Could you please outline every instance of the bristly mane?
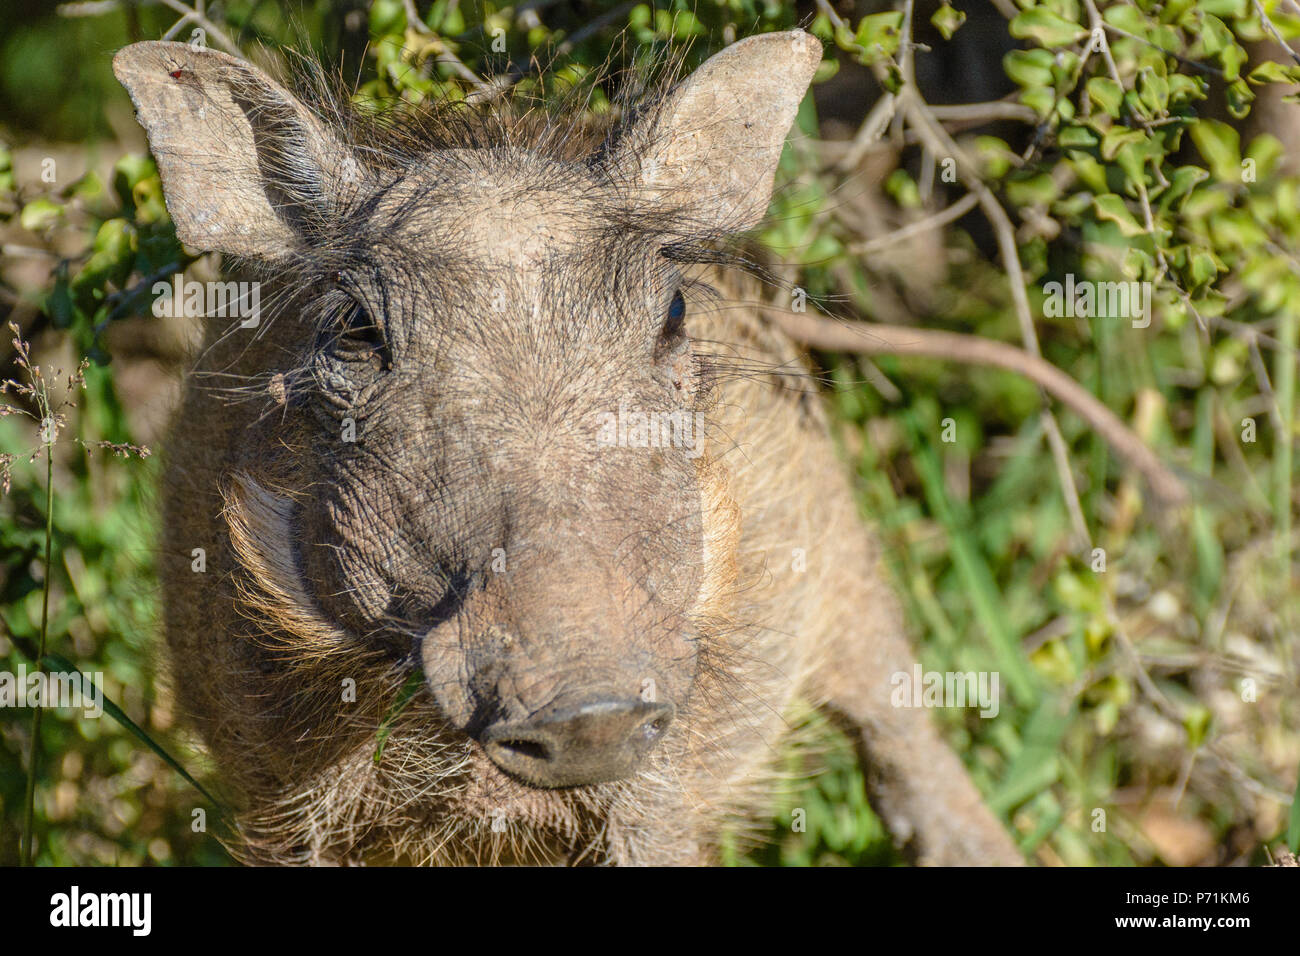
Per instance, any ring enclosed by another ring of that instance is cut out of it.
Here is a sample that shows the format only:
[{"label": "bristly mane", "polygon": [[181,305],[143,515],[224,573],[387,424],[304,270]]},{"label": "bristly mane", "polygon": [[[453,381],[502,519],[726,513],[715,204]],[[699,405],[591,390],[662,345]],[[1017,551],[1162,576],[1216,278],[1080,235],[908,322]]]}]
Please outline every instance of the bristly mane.
[{"label": "bristly mane", "polygon": [[[524,149],[557,161],[598,163],[618,142],[631,121],[655,110],[685,71],[688,48],[661,49],[625,68],[614,67],[618,48],[626,47],[626,37],[603,63],[586,73],[581,80],[557,91],[545,88],[555,64],[537,68],[533,84],[527,87],[514,76],[497,88],[460,98],[444,94],[414,103],[404,99],[376,104],[361,103],[352,95],[356,86],[308,55],[294,54],[291,84],[299,98],[353,147],[359,159],[376,168],[407,167],[432,151],[456,149]],[[609,106],[599,111],[591,109],[596,92],[604,92]]]}]

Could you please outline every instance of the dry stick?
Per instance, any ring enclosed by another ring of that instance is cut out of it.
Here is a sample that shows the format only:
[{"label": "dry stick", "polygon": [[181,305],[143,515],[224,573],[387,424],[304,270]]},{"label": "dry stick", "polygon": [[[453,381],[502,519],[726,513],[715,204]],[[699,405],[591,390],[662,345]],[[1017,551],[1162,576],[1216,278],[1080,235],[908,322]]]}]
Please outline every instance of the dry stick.
[{"label": "dry stick", "polygon": [[1300,56],[1284,39],[1267,14],[1259,0],[1254,0],[1254,7],[1267,31],[1279,46],[1283,48],[1296,63],[1300,65]]},{"label": "dry stick", "polygon": [[[882,93],[862,123],[847,152],[836,166],[842,172],[848,172],[856,166],[880,138],[893,119],[897,105],[895,94],[882,88]],[[842,30],[853,33],[828,0],[815,0],[816,6],[828,19],[836,31]]]},{"label": "dry stick", "polygon": [[455,54],[446,45],[444,39],[420,19],[414,0],[403,0],[408,29],[420,35],[435,55],[436,61],[449,65],[456,74],[472,86],[475,90],[483,91],[489,86]]},{"label": "dry stick", "polygon": [[[195,23],[211,36],[232,55],[243,58],[243,54],[230,38],[206,16],[202,7],[189,7],[178,0],[138,0],[141,4],[148,3],[166,6],[182,16],[168,30],[162,39],[168,39],[179,29],[187,23]],[[77,2],[60,4],[56,8],[57,15],[66,18],[98,16],[131,6],[124,0],[95,0],[95,2]]]},{"label": "dry stick", "polygon": [[[931,155],[953,157],[994,230],[1008,278],[1025,348],[1036,357],[1041,355],[1030,309],[1012,223],[1002,205],[983,182],[976,166],[960,149],[934,116],[920,94],[915,80],[911,28],[914,0],[906,0],[904,11],[904,28],[899,45],[903,53],[899,64],[903,88],[889,103],[890,110],[899,109]],[[1070,465],[1066,445],[1050,407],[1045,406],[1041,416],[1076,537],[1081,544],[1090,545],[1091,539]],[[815,0],[818,6],[838,29],[844,25],[827,0]],[[859,139],[867,132],[865,123]]]},{"label": "dry stick", "polygon": [[235,43],[198,8],[187,6],[178,0],[159,0],[164,5],[183,16],[173,25],[172,30],[189,21],[197,24],[210,35],[233,56],[242,58],[243,54]]},{"label": "dry stick", "polygon": [[1093,38],[1089,42],[1096,45],[1105,61],[1111,77],[1122,89],[1123,85],[1117,66],[1105,37],[1105,22],[1094,0],[1084,0],[1089,18],[1089,24],[1093,32]]},{"label": "dry stick", "polygon": [[981,123],[999,120],[1011,120],[1036,125],[1040,122],[1038,115],[1033,109],[1020,103],[1003,100],[992,100],[983,102],[964,104],[929,104],[929,110],[936,119],[946,122],[976,122]]},{"label": "dry stick", "polygon": [[[956,162],[959,171],[977,197],[981,208],[994,230],[1004,268],[1006,272],[1025,350],[1035,357],[1042,358],[1026,289],[1026,283],[1016,243],[1014,227],[1005,209],[979,176],[979,170],[929,112],[914,84],[908,84],[900,95],[900,105],[911,126],[933,154],[951,156]],[[1051,407],[1044,407],[1042,418],[1068,511],[1079,543],[1089,545],[1091,539],[1068,458],[1067,449]]]},{"label": "dry stick", "polygon": [[1190,498],[1181,480],[1161,462],[1146,444],[1113,412],[1066,373],[1037,355],[1008,344],[972,335],[935,330],[861,322],[843,322],[820,316],[767,307],[765,311],[793,339],[811,348],[876,355],[904,355],[998,367],[1024,376],[1067,405],[1115,449],[1118,455],[1143,474],[1156,496],[1170,506],[1184,503]]},{"label": "dry stick", "polygon": [[978,204],[978,197],[973,192],[967,194],[941,211],[906,225],[886,235],[870,240],[849,245],[849,252],[854,255],[869,255],[918,235],[942,226],[963,216]]},{"label": "dry stick", "polygon": [[837,165],[841,171],[846,172],[854,168],[873,147],[893,118],[896,105],[894,94],[887,91],[882,94],[866,117],[848,150]]}]

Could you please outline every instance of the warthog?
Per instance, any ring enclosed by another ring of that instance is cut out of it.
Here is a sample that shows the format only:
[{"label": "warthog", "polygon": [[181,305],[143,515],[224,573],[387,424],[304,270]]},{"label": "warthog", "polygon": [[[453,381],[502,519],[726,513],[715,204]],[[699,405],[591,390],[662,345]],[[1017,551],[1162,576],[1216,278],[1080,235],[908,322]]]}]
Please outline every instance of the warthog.
[{"label": "warthog", "polygon": [[891,677],[915,663],[873,539],[862,525],[802,353],[756,310],[726,306],[725,239],[762,221],[785,137],[822,55],[815,39],[800,31],[749,37],[721,51],[681,82],[652,83],[600,129],[583,115],[461,105],[359,117],[338,99],[298,98],[245,61],[167,41],[134,44],[113,61],[149,136],[179,238],[192,249],[221,252],[267,284],[257,328],[213,322],[172,431],[164,493],[164,620],[176,687],[240,813],[239,855],[257,862],[591,862],[657,864],[708,862],[726,829],[739,833],[770,797],[781,745],[801,704],[822,707],[851,732],[864,757],[873,804],[912,858],[929,863],[1019,863],[1016,849],[922,709],[891,706]]}]

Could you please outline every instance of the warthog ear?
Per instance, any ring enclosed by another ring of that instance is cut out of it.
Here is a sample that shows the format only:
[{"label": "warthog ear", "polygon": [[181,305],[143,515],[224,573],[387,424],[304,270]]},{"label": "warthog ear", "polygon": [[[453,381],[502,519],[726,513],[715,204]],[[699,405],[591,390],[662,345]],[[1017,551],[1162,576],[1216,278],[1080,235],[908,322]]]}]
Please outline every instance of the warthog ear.
[{"label": "warthog ear", "polygon": [[119,51],[113,60],[114,73],[129,92],[158,164],[167,203],[180,240],[191,248],[273,260],[290,252],[350,187],[360,182],[360,169],[351,154],[310,110],[258,69],[229,55],[180,42],[138,42]]},{"label": "warthog ear", "polygon": [[654,112],[638,120],[629,135],[628,146],[633,151],[640,185],[674,206],[686,206],[698,221],[728,231],[740,231],[758,223],[766,212],[784,140],[822,56],[821,44],[808,33],[800,30],[747,37],[714,55],[675,88]]}]

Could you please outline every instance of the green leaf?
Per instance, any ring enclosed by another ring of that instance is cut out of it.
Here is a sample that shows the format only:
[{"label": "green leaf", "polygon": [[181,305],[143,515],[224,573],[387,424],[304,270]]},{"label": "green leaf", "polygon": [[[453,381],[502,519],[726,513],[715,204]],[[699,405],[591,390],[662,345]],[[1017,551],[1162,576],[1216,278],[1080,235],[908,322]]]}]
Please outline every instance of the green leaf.
[{"label": "green leaf", "polygon": [[1138,73],[1137,86],[1140,99],[1152,114],[1159,114],[1166,111],[1168,104],[1170,87],[1167,79],[1149,68],[1144,68]]},{"label": "green leaf", "polygon": [[1240,75],[1240,69],[1250,58],[1244,47],[1237,43],[1233,43],[1226,47],[1220,55],[1220,61],[1223,65],[1225,77],[1228,81],[1236,80]]},{"label": "green leaf", "polygon": [[1153,145],[1149,140],[1144,139],[1139,141],[1124,144],[1116,153],[1115,162],[1124,174],[1126,183],[1130,186],[1130,194],[1135,195],[1141,195],[1139,186],[1146,183],[1145,170],[1146,161]]},{"label": "green leaf", "polygon": [[377,0],[370,8],[370,31],[372,36],[378,36],[400,32],[406,27],[406,18],[402,3],[397,0]]},{"label": "green leaf", "polygon": [[1047,205],[1058,197],[1060,189],[1050,172],[1045,171],[1022,178],[1012,178],[1005,181],[1004,186],[1007,196],[1015,206]]},{"label": "green leaf", "polygon": [[136,244],[136,231],[125,219],[115,218],[104,221],[97,233],[92,247],[95,254],[104,256],[114,261],[119,261],[134,255]]},{"label": "green leaf", "polygon": [[1197,166],[1182,166],[1175,170],[1169,177],[1170,184],[1159,197],[1163,208],[1168,209],[1171,203],[1189,192],[1193,187],[1209,178],[1209,172]]},{"label": "green leaf", "polygon": [[1201,746],[1205,741],[1212,719],[1212,714],[1203,704],[1195,703],[1189,705],[1184,717],[1184,727],[1188,736],[1188,746],[1194,749]]},{"label": "green leaf", "polygon": [[1218,17],[1204,13],[1200,18],[1199,28],[1196,32],[1196,40],[1188,51],[1193,58],[1210,57],[1218,55],[1226,48],[1234,43],[1233,34]]},{"label": "green leaf", "polygon": [[1206,97],[1207,83],[1203,78],[1176,73],[1168,77],[1171,104],[1177,105],[1203,99]]},{"label": "green leaf", "polygon": [[1293,84],[1300,83],[1300,66],[1294,65],[1286,65],[1272,60],[1263,62],[1252,70],[1247,77],[1248,81],[1257,85],[1269,83],[1278,83]]},{"label": "green leaf", "polygon": [[1112,193],[1096,196],[1093,202],[1098,218],[1102,220],[1113,222],[1119,227],[1122,234],[1129,238],[1146,234],[1146,229],[1139,223],[1120,196]]},{"label": "green leaf", "polygon": [[[97,688],[97,693],[101,693],[104,711],[153,752],[192,786],[211,804],[220,818],[228,818],[229,810],[211,794],[186,770],[182,764],[161,746],[155,742],[149,734],[132,720],[114,701]],[[68,673],[77,672],[77,668],[65,658],[55,653],[47,652],[39,663],[44,670]]]},{"label": "green leaf", "polygon": [[1235,248],[1249,252],[1258,249],[1268,242],[1267,232],[1255,220],[1253,216],[1244,210],[1233,209],[1222,212],[1216,219],[1214,225],[1214,233],[1216,244],[1221,250],[1225,248]]},{"label": "green leaf", "polygon": [[45,298],[44,309],[50,315],[55,327],[63,329],[71,327],[77,316],[77,311],[71,295],[70,287],[66,277],[66,267],[57,277],[53,287]]},{"label": "green leaf", "polygon": [[1063,149],[1088,149],[1098,145],[1099,139],[1092,130],[1079,126],[1066,126],[1061,130],[1057,140],[1059,146]]},{"label": "green leaf", "polygon": [[1198,150],[1207,162],[1214,177],[1224,183],[1241,181],[1241,162],[1239,133],[1226,123],[1204,117],[1190,127],[1190,135]]},{"label": "green leaf", "polygon": [[1133,281],[1148,280],[1155,275],[1156,263],[1152,256],[1140,248],[1132,247],[1125,254],[1122,269],[1125,276]]},{"label": "green leaf", "polygon": [[1020,13],[1011,21],[1010,30],[1012,36],[1018,38],[1032,38],[1044,47],[1050,48],[1071,45],[1089,34],[1087,29],[1041,7],[1034,7]]},{"label": "green leaf", "polygon": [[819,84],[828,80],[835,76],[839,71],[841,64],[840,60],[833,58],[826,58],[819,65],[814,76],[813,85]]},{"label": "green leaf", "polygon": [[1226,92],[1227,107],[1230,114],[1237,119],[1241,119],[1249,114],[1251,102],[1255,99],[1255,95],[1248,85],[1245,80],[1239,78],[1228,85]]},{"label": "green leaf", "polygon": [[1227,17],[1240,18],[1245,16],[1248,0],[1197,0],[1197,5],[1204,12],[1221,17]]},{"label": "green leaf", "polygon": [[1220,271],[1216,258],[1210,251],[1198,250],[1191,255],[1188,267],[1188,273],[1193,281],[1193,288],[1213,282]]},{"label": "green leaf", "polygon": [[1047,789],[1058,779],[1061,773],[1061,741],[1070,725],[1073,709],[1062,712],[1054,700],[1044,700],[1026,722],[1024,736],[1024,746],[1001,775],[1000,784],[988,801],[991,809],[997,814],[1006,814],[1035,795]]},{"label": "green leaf", "polygon": [[1127,145],[1145,141],[1146,135],[1144,131],[1123,126],[1116,126],[1108,130],[1102,139],[1100,150],[1102,158],[1108,161],[1114,160],[1120,149]]},{"label": "green leaf", "polygon": [[20,224],[23,229],[34,232],[40,232],[53,224],[64,212],[63,208],[50,200],[41,198],[24,205],[20,215]]},{"label": "green leaf", "polygon": [[989,179],[1001,179],[1012,167],[1017,155],[1004,140],[993,136],[983,135],[975,139],[975,151],[980,162],[983,175]]},{"label": "green leaf", "polygon": [[1106,167],[1090,154],[1073,149],[1069,154],[1069,161],[1076,174],[1088,190],[1094,193],[1105,193],[1110,191],[1107,181]]},{"label": "green leaf", "polygon": [[[830,20],[824,13],[819,13],[806,30],[825,43],[830,42],[834,39],[834,30]],[[649,13],[647,6],[641,5],[633,9],[629,19],[629,23],[641,13],[648,23]]]},{"label": "green leaf", "polygon": [[134,203],[133,193],[135,189],[158,175],[158,170],[152,159],[148,155],[126,154],[114,164],[114,185],[123,203]]},{"label": "green leaf", "polygon": [[1003,57],[1003,67],[1007,76],[1021,87],[1029,88],[1038,87],[1049,87],[1053,85],[1053,57],[1049,51],[1041,49],[1013,50]]},{"label": "green leaf", "polygon": [[930,21],[939,31],[945,40],[949,40],[966,19],[965,13],[953,7],[945,1],[933,15]]},{"label": "green leaf", "polygon": [[1143,39],[1147,39],[1151,28],[1145,15],[1135,6],[1127,4],[1117,4],[1106,7],[1102,14],[1103,20],[1107,23]]},{"label": "green leaf", "polygon": [[1108,77],[1094,77],[1088,81],[1086,88],[1090,101],[1109,115],[1118,119],[1123,95],[1123,88],[1116,82]]},{"label": "green leaf", "polygon": [[1039,87],[1024,91],[1020,98],[1021,102],[1035,111],[1041,120],[1051,115],[1056,105],[1058,97],[1055,91],[1049,87]]},{"label": "green leaf", "polygon": [[1280,161],[1285,154],[1285,148],[1281,141],[1271,134],[1263,133],[1254,138],[1247,147],[1246,156],[1255,161],[1257,177],[1271,175],[1277,168]]},{"label": "green leaf", "polygon": [[903,13],[898,10],[865,16],[859,23],[853,39],[865,53],[864,62],[873,63],[892,56],[897,52],[899,46]]},{"label": "green leaf", "polygon": [[901,206],[905,208],[919,208],[922,204],[919,187],[905,169],[895,169],[886,180],[884,184],[885,191]]},{"label": "green leaf", "polygon": [[373,757],[374,763],[380,763],[385,745],[396,719],[405,709],[418,692],[423,683],[423,674],[417,670],[410,674],[398,694],[394,702],[381,722],[376,734],[376,748]]}]

